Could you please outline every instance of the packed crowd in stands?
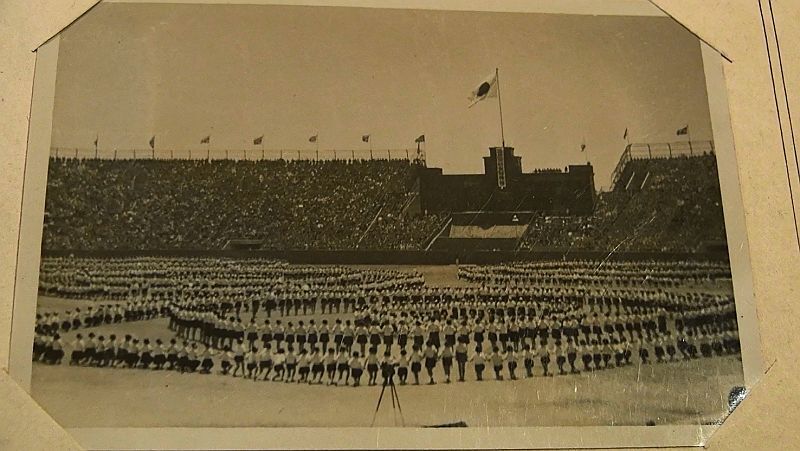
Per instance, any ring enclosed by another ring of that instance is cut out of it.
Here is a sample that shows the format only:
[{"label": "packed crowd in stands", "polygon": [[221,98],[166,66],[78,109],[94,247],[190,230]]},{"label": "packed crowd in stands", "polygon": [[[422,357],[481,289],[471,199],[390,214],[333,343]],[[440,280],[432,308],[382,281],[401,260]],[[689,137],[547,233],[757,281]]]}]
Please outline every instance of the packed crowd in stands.
[{"label": "packed crowd in stands", "polygon": [[[408,250],[422,249],[441,228],[450,212],[409,212],[411,205],[418,201],[416,165],[406,160],[258,161],[214,160],[90,160],[52,158],[49,167],[43,246],[47,250],[220,249],[231,239],[259,239],[265,249],[375,249]],[[536,212],[519,246],[521,250],[554,249],[685,252],[700,252],[705,244],[725,241],[725,232],[715,155],[706,154],[657,159],[634,159],[627,162],[613,190],[597,194],[594,212],[589,215],[556,215]],[[483,185],[475,185],[475,193],[440,193],[445,197],[457,195],[476,201],[469,210],[481,210],[487,204]]]},{"label": "packed crowd in stands", "polygon": [[532,222],[520,246],[524,249],[553,248],[594,249],[626,251],[696,252],[707,242],[725,241],[725,229],[716,160],[713,154],[657,159],[635,159],[628,162],[616,186],[610,192],[598,193],[594,214],[587,216],[554,216],[539,214]]},{"label": "packed crowd in stands", "polygon": [[[365,247],[415,248],[434,231],[440,218],[406,216],[402,211],[414,182],[414,164],[406,160],[254,161],[214,160],[120,160],[51,158],[49,167],[43,247],[47,249],[221,249],[229,239],[258,239],[269,249],[353,249],[360,241]],[[375,231],[369,234],[371,223]]]},{"label": "packed crowd in stands", "polygon": [[[724,268],[711,263],[608,263],[608,268],[599,262],[543,262],[534,264],[464,267],[459,276],[474,282],[465,287],[428,287],[419,273],[387,270],[364,270],[333,266],[296,266],[268,260],[244,259],[44,259],[42,293],[95,300],[100,310],[42,315],[37,320],[34,359],[46,363],[174,370],[220,374],[275,381],[359,386],[364,373],[369,386],[396,376],[401,384],[422,382],[484,380],[484,371],[498,380],[611,369],[623,366],[736,355],[740,353],[734,297],[686,283],[727,277]],[[123,333],[101,336],[82,330],[67,344],[60,336],[76,329],[158,318],[167,315],[172,338],[140,337]],[[510,283],[510,279],[537,283]],[[116,298],[124,304],[108,304]],[[655,285],[641,283],[653,278]]]}]

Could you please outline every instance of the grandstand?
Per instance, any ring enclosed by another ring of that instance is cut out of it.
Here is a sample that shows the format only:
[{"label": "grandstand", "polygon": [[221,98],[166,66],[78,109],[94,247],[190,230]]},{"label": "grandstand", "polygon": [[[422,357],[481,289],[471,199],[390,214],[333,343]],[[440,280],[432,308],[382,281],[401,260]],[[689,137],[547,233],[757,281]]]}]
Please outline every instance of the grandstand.
[{"label": "grandstand", "polygon": [[420,160],[396,159],[303,160],[159,159],[50,158],[43,244],[44,252],[254,249],[270,251],[359,251],[448,252],[456,256],[475,251],[512,251],[516,256],[539,252],[600,251],[701,253],[725,241],[725,230],[713,143],[633,144],[622,153],[610,191],[595,193],[591,166],[572,166],[562,170],[540,169],[526,175],[512,148],[493,148],[485,161],[486,172],[481,175],[443,175],[439,168],[428,168]]}]

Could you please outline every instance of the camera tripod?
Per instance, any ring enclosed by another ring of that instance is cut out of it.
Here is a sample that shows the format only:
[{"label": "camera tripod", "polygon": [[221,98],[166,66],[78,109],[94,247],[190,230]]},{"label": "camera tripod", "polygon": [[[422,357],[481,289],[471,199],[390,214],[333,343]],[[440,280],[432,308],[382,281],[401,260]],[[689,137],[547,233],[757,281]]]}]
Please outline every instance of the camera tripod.
[{"label": "camera tripod", "polygon": [[397,426],[397,413],[399,410],[402,426],[405,426],[404,419],[397,390],[391,375],[387,380],[383,382],[381,391],[370,427],[374,426],[375,421],[382,402],[382,401],[387,385],[390,389],[390,394],[392,401],[392,406],[394,418],[394,425]]}]

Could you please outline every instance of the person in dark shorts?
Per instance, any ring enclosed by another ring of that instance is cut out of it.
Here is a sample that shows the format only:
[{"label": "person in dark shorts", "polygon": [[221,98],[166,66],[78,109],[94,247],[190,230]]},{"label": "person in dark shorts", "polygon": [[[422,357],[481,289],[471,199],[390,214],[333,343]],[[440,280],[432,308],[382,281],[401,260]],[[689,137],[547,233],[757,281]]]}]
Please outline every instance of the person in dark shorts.
[{"label": "person in dark shorts", "polygon": [[200,365],[200,373],[205,374],[210,374],[213,368],[214,364],[213,359],[214,352],[212,348],[208,346],[205,346],[199,355]]},{"label": "person in dark shorts", "polygon": [[495,380],[502,381],[504,378],[502,373],[503,369],[503,356],[500,352],[498,347],[494,347],[489,357],[491,364],[495,374]]},{"label": "person in dark shorts", "polygon": [[368,374],[368,386],[376,385],[377,376],[379,365],[377,354],[377,347],[374,346],[370,348],[368,356],[366,358],[366,367]]},{"label": "person in dark shorts", "polygon": [[269,342],[258,351],[257,359],[259,365],[258,370],[258,376],[262,376],[262,380],[266,381],[270,375],[272,371],[273,363],[273,358],[272,354],[271,345]]},{"label": "person in dark shorts", "polygon": [[327,385],[333,385],[337,366],[337,362],[334,348],[331,347],[323,359],[323,362],[327,376]]},{"label": "person in dark shorts", "polygon": [[166,351],[165,346],[161,339],[156,339],[155,344],[153,348],[153,363],[156,370],[162,370],[166,362]]},{"label": "person in dark shorts", "polygon": [[384,353],[383,358],[380,364],[380,368],[381,372],[383,386],[385,386],[393,384],[393,378],[396,372],[396,368],[397,364],[392,357],[391,352],[387,350]]},{"label": "person in dark shorts", "polygon": [[78,333],[75,340],[72,344],[72,351],[70,355],[69,365],[79,365],[84,358],[85,343],[84,343],[82,334]]},{"label": "person in dark shorts", "polygon": [[245,374],[245,366],[244,361],[247,350],[242,340],[243,339],[238,339],[234,345],[233,351],[234,353],[234,366],[232,374],[233,377],[236,377],[238,371],[241,370],[243,377]]},{"label": "person in dark shorts", "polygon": [[509,372],[509,376],[512,381],[517,379],[515,372],[518,365],[518,358],[517,354],[514,350],[513,346],[508,345],[506,349],[506,353],[503,357],[506,363],[507,368]]},{"label": "person in dark shorts", "polygon": [[220,369],[221,367],[220,373],[224,375],[228,375],[232,366],[232,362],[234,355],[229,346],[225,346],[221,355],[220,360]]},{"label": "person in dark shorts", "polygon": [[297,369],[298,357],[294,352],[293,346],[287,346],[285,357],[286,375],[285,382],[289,383],[294,381],[295,374]]},{"label": "person in dark shorts", "polygon": [[410,357],[411,371],[413,375],[415,380],[414,385],[419,385],[419,374],[421,371],[422,365],[423,355],[421,351],[418,347],[414,346]]},{"label": "person in dark shorts", "polygon": [[139,365],[144,369],[149,369],[153,361],[152,352],[153,352],[153,348],[150,343],[149,339],[145,338],[142,343],[140,359]]},{"label": "person in dark shorts", "polygon": [[452,346],[445,345],[440,354],[439,357],[441,360],[445,376],[445,383],[451,383],[451,377],[450,377],[454,353]]},{"label": "person in dark shorts", "polygon": [[246,378],[256,380],[258,373],[257,368],[258,370],[258,348],[254,346],[250,346],[248,351],[245,355]]},{"label": "person in dark shorts", "polygon": [[482,347],[478,344],[475,349],[475,353],[469,359],[473,362],[474,368],[476,374],[476,378],[479,382],[483,380],[482,376],[485,368],[486,358],[482,351]]},{"label": "person in dark shorts", "polygon": [[309,374],[311,368],[309,355],[305,349],[301,348],[299,353],[298,364],[298,374],[299,376],[297,382],[300,383],[307,383]]},{"label": "person in dark shorts", "polygon": [[286,371],[286,356],[285,352],[283,348],[278,348],[276,353],[273,357],[273,366],[274,374],[271,380],[274,381],[283,381]]},{"label": "person in dark shorts", "polygon": [[406,385],[408,376],[409,368],[410,363],[407,355],[407,351],[403,348],[400,353],[400,356],[397,363],[397,374],[401,385]]},{"label": "person in dark shorts", "polygon": [[[570,374],[576,374],[580,372],[576,369],[577,352],[577,347],[575,346],[575,342],[573,338],[569,338],[566,350],[567,354],[567,360],[570,367]],[[575,329],[574,336],[577,336],[577,329]]]},{"label": "person in dark shorts", "polygon": [[555,354],[555,344],[549,344],[544,340],[540,341],[539,355],[539,359],[543,369],[543,376],[548,377],[553,376],[549,371],[549,364],[551,360],[551,356]]},{"label": "person in dark shorts", "polygon": [[454,349],[455,353],[455,358],[457,365],[459,378],[459,382],[465,382],[466,364],[468,360],[468,347],[467,349],[468,337],[466,342],[460,338]]},{"label": "person in dark shorts", "polygon": [[428,385],[435,385],[436,383],[434,379],[433,371],[436,366],[437,361],[438,353],[432,342],[428,342],[426,348],[423,352],[424,359],[425,363],[425,367],[429,377]]},{"label": "person in dark shorts", "polygon": [[345,347],[341,347],[339,353],[337,354],[336,361],[337,376],[335,384],[338,385],[343,378],[346,386],[347,385],[350,374],[349,375],[350,368],[349,364],[350,356]]},{"label": "person in dark shorts", "polygon": [[[353,380],[353,387],[358,387],[360,384],[360,380],[363,373],[363,363],[359,357],[359,353],[355,350],[351,359],[349,359],[348,365],[349,373]],[[348,379],[346,377],[345,381],[345,385],[349,385]]]},{"label": "person in dark shorts", "polygon": [[323,362],[323,358],[320,352],[318,347],[314,346],[312,349],[311,354],[309,361],[311,368],[311,379],[309,380],[309,384],[322,384],[322,378],[325,372],[325,366]]}]

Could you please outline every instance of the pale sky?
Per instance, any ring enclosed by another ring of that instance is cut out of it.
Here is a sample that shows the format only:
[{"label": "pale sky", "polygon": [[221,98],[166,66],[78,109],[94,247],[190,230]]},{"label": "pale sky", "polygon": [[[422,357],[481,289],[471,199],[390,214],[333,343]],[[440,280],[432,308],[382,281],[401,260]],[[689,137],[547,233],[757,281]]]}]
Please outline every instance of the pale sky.
[{"label": "pale sky", "polygon": [[623,133],[626,127],[633,142],[680,141],[674,132],[688,123],[693,140],[711,140],[711,128],[699,40],[669,18],[371,9],[366,8],[224,5],[133,4],[101,4],[62,33],[59,54],[52,146],[91,149],[98,133],[100,149],[149,149],[149,137],[157,135],[157,151],[194,149],[206,151],[199,141],[210,133],[212,149],[256,149],[252,139],[263,134],[266,149],[313,149],[307,138],[319,132],[319,149],[367,149],[360,135],[370,133],[374,148],[415,148],[414,138],[425,133],[428,165],[444,168],[445,173],[480,173],[487,147],[500,144],[497,98],[487,100],[467,109],[469,92],[498,66],[507,144],[523,157],[523,170],[585,163],[586,156],[578,150],[584,138],[595,170],[597,187],[605,187],[625,144]]}]

